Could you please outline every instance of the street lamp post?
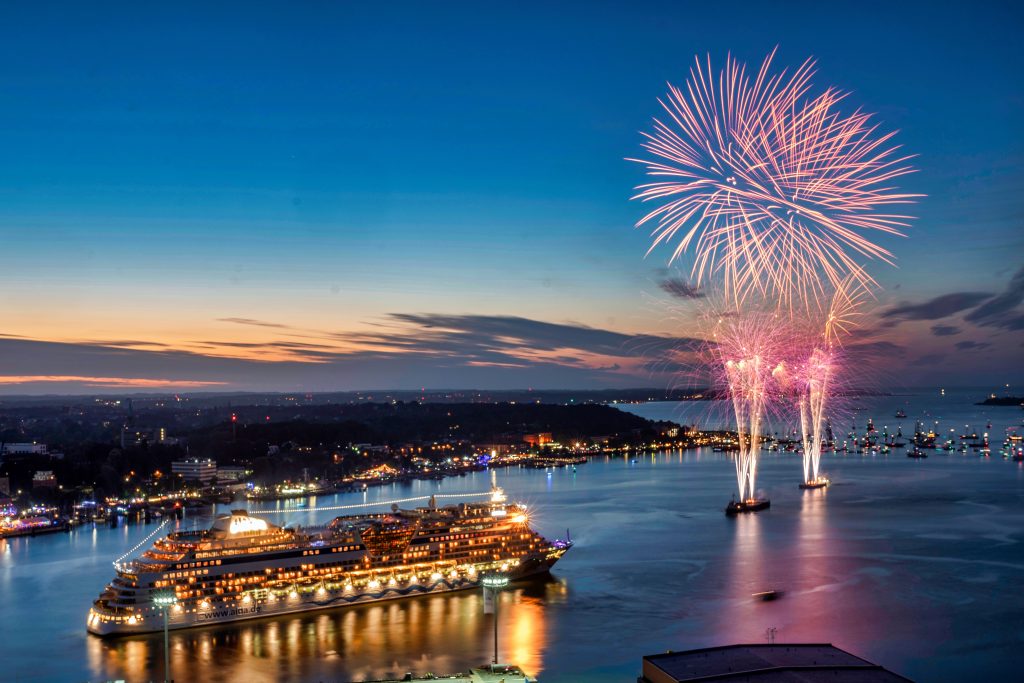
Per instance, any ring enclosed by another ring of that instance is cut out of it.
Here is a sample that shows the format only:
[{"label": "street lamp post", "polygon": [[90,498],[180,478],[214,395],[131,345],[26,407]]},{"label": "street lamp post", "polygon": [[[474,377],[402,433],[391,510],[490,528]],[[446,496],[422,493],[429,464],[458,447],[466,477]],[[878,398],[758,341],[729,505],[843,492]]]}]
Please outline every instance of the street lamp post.
[{"label": "street lamp post", "polygon": [[493,612],[494,634],[494,653],[492,666],[496,666],[499,662],[498,657],[498,604],[497,595],[509,582],[508,576],[502,573],[494,573],[483,576],[481,580],[484,590],[485,612],[489,611]]},{"label": "street lamp post", "polygon": [[165,683],[169,683],[170,679],[169,668],[169,656],[168,613],[170,608],[177,603],[177,599],[174,593],[170,591],[164,591],[154,595],[153,602],[163,610],[164,620],[164,653],[165,657],[164,678]]}]

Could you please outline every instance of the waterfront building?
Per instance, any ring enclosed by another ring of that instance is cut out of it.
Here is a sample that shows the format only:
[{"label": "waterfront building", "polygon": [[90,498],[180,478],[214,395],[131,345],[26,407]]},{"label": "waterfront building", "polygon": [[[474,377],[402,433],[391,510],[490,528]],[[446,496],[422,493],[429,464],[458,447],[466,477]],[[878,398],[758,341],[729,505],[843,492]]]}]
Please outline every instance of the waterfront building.
[{"label": "waterfront building", "polygon": [[538,433],[536,434],[525,434],[522,440],[530,446],[543,446],[553,442],[552,433]]},{"label": "waterfront building", "polygon": [[186,482],[197,482],[203,485],[209,484],[216,479],[218,470],[216,461],[209,459],[190,458],[183,460],[171,462],[171,468],[172,474],[179,476]]},{"label": "waterfront building", "polygon": [[909,680],[830,644],[808,644],[740,644],[644,656],[642,663],[642,675],[637,679],[638,683],[695,683],[699,681],[713,681],[720,683],[747,681],[762,681],[776,683],[814,683],[818,681],[834,683],[908,683]]},{"label": "waterfront building", "polygon": [[514,452],[514,448],[511,444],[503,442],[484,442],[475,444],[476,451],[480,453],[489,454],[492,456],[507,455]]}]

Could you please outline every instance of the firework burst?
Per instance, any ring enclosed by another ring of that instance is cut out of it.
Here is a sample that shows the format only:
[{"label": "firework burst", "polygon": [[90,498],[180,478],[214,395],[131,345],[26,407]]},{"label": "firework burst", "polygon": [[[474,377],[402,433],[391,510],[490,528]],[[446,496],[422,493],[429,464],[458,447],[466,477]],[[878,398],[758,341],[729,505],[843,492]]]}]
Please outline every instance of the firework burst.
[{"label": "firework burst", "polygon": [[911,217],[891,212],[894,206],[912,202],[918,195],[899,193],[892,181],[913,171],[892,141],[894,133],[880,134],[868,113],[841,114],[837,106],[846,96],[833,88],[813,97],[810,93],[815,64],[810,59],[790,74],[771,71],[772,52],[752,78],[741,63],[731,57],[716,75],[709,60],[697,60],[683,89],[670,85],[667,97],[660,102],[668,118],[654,120],[653,131],[644,134],[650,160],[636,159],[656,181],[638,186],[634,199],[657,204],[637,225],[654,224],[651,247],[675,243],[670,262],[693,250],[692,274],[697,283],[720,276],[724,293],[736,308],[755,295],[792,311],[814,308],[852,276],[862,288],[874,283],[857,262],[874,258],[892,263],[892,254],[872,240],[879,234],[901,235]]}]

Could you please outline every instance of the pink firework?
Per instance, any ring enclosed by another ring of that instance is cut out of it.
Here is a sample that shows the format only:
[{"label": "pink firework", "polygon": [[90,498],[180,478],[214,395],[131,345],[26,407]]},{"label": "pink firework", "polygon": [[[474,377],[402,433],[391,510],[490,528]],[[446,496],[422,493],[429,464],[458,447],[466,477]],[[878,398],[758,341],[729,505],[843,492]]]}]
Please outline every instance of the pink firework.
[{"label": "pink firework", "polygon": [[863,300],[870,292],[853,276],[847,276],[835,290],[830,305],[817,320],[806,320],[803,325],[794,325],[794,337],[787,359],[779,363],[774,374],[780,388],[789,398],[799,418],[803,457],[803,480],[805,484],[818,485],[824,482],[820,470],[822,447],[826,440],[828,417],[836,392],[836,384],[843,367],[842,342],[858,321]]},{"label": "pink firework", "polygon": [[912,202],[917,195],[898,193],[892,181],[913,171],[892,141],[894,133],[879,134],[868,113],[841,114],[836,107],[846,96],[831,88],[816,96],[809,95],[815,62],[808,60],[790,75],[771,72],[772,52],[752,79],[744,66],[730,56],[716,75],[710,62],[697,61],[684,88],[670,86],[666,100],[659,100],[668,118],[654,120],[653,132],[644,133],[651,160],[637,160],[656,181],[638,186],[634,199],[658,204],[636,224],[654,223],[652,250],[660,244],[675,244],[670,262],[692,249],[694,256],[692,272],[698,284],[714,276],[721,278],[725,295],[737,306],[754,295],[792,310],[814,308],[851,275],[864,287],[874,283],[858,262],[873,257],[892,263],[892,254],[872,240],[879,234],[901,235],[911,217],[891,212],[891,207]]},{"label": "pink firework", "polygon": [[717,389],[730,398],[736,423],[739,446],[735,461],[738,489],[741,502],[755,499],[758,457],[765,426],[765,418],[780,406],[780,386],[777,380],[780,364],[784,363],[791,345],[787,338],[790,327],[777,314],[758,312],[742,312],[719,318],[714,325],[709,347],[710,359],[709,367],[719,372]]}]

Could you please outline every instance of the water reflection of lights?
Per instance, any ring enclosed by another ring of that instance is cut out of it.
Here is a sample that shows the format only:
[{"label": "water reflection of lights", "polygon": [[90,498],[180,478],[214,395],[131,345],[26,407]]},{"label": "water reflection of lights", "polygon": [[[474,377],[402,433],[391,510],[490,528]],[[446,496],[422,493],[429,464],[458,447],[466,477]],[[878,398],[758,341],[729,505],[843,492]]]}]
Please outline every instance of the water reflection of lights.
[{"label": "water reflection of lights", "polygon": [[[194,631],[171,631],[170,635],[171,669],[180,680],[214,679],[264,681],[276,680],[379,679],[410,671],[458,672],[490,659],[492,630],[489,616],[483,614],[481,592],[474,590],[280,617]],[[502,654],[535,676],[543,671],[547,637],[545,603],[566,597],[565,583],[541,581],[513,584],[501,595],[500,628]],[[125,639],[88,638],[89,663],[96,679],[146,680],[163,652],[162,632]]]},{"label": "water reflection of lights", "polygon": [[546,645],[546,633],[543,627],[544,623],[543,606],[536,600],[523,600],[521,593],[512,593],[509,601],[516,601],[514,606],[501,605],[502,609],[511,614],[506,619],[505,630],[507,635],[503,650],[507,653],[506,659],[519,665],[532,676],[539,676],[543,668],[543,650]]},{"label": "water reflection of lights", "polygon": [[719,627],[719,631],[734,633],[736,642],[759,642],[760,631],[770,624],[762,623],[764,615],[757,611],[762,604],[752,600],[751,595],[756,592],[768,590],[766,571],[771,559],[765,556],[762,544],[762,524],[761,513],[738,515],[732,522],[734,532],[732,553],[727,566],[728,573],[725,598],[728,608],[718,611],[724,621]]}]

